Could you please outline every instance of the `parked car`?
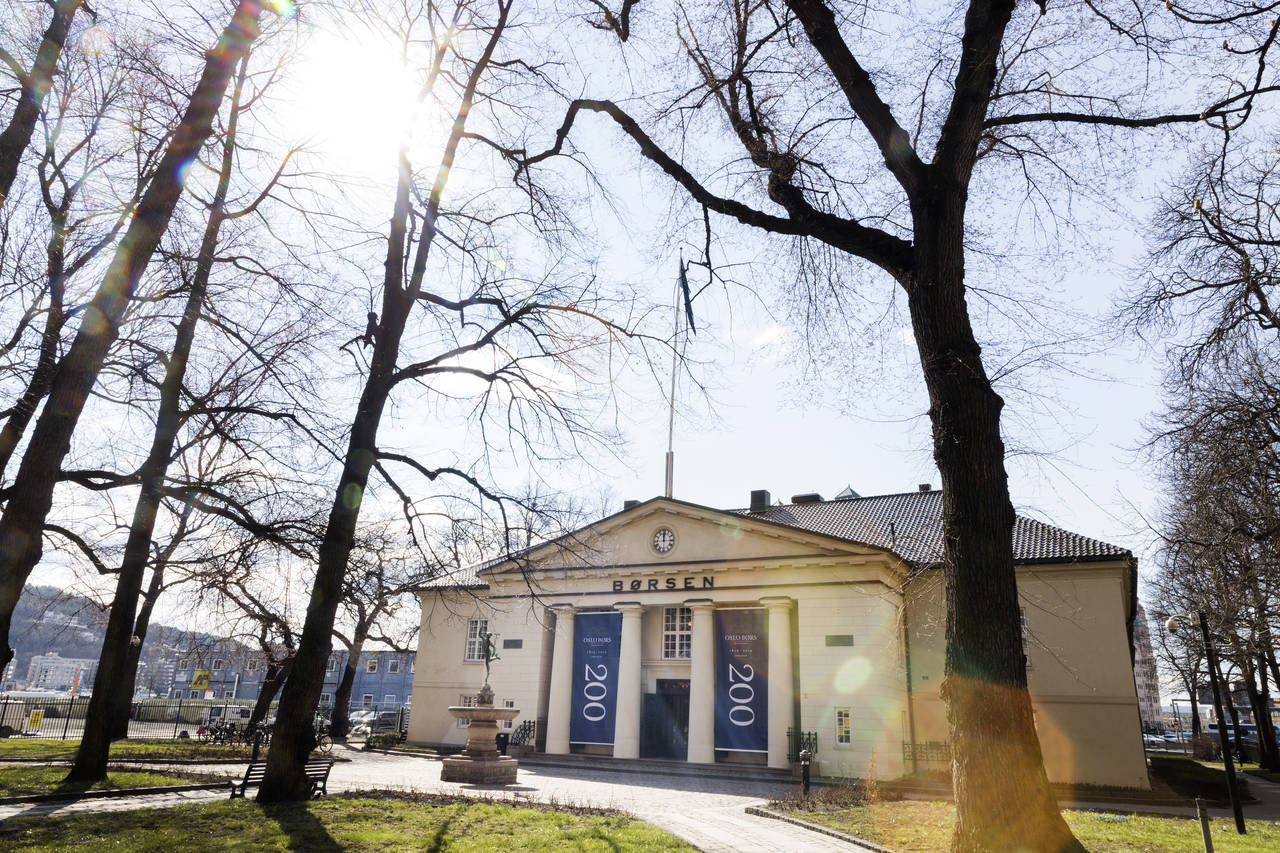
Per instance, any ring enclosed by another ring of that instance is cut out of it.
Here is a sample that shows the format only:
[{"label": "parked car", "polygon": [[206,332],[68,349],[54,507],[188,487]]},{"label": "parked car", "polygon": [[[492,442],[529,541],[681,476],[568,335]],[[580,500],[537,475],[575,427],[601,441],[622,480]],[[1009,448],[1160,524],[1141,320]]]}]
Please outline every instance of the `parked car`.
[{"label": "parked car", "polygon": [[1144,747],[1166,748],[1170,742],[1161,736],[1150,734],[1143,734]]}]

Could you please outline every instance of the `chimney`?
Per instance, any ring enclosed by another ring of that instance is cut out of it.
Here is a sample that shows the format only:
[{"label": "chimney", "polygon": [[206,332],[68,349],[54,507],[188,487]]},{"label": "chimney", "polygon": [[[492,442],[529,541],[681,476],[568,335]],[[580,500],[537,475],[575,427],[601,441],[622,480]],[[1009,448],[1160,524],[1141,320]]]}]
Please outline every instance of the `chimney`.
[{"label": "chimney", "polygon": [[932,491],[932,485],[929,483],[922,483],[918,485],[918,490],[921,492],[927,492]]},{"label": "chimney", "polygon": [[791,501],[794,504],[804,504],[819,503],[823,501],[821,494],[817,493],[805,493],[792,496]]},{"label": "chimney", "polygon": [[750,512],[763,512],[769,508],[771,504],[771,497],[769,491],[765,490],[752,490],[750,494]]},{"label": "chimney", "polygon": [[641,501],[637,500],[625,500],[623,504],[623,512],[634,508],[640,505]]}]

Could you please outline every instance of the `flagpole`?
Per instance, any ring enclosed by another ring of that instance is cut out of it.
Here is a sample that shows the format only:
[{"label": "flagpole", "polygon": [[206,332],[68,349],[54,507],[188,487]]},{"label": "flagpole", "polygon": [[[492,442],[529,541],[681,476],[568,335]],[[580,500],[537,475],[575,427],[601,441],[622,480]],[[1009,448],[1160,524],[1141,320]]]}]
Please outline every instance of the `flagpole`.
[{"label": "flagpole", "polygon": [[[674,453],[673,448],[675,401],[676,391],[678,359],[678,339],[680,320],[681,294],[680,276],[676,281],[673,301],[674,313],[674,323],[672,343],[672,368],[670,388],[668,436],[668,447],[665,459],[665,497],[669,499],[673,497]],[[680,271],[683,275],[683,258],[681,252],[680,261]]]}]

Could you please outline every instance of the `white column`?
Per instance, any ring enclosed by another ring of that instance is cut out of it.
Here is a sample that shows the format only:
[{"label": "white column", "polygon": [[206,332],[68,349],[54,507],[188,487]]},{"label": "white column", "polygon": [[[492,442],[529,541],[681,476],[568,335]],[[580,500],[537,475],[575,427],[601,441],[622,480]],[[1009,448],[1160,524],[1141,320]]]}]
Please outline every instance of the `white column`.
[{"label": "white column", "polygon": [[714,763],[715,693],[714,602],[707,598],[683,602],[692,612],[689,724],[688,735],[688,761],[694,763]]},{"label": "white column", "polygon": [[621,637],[620,641],[613,757],[618,758],[639,758],[639,752],[642,691],[642,642],[641,631],[643,606],[636,602],[619,602],[614,605],[614,609],[622,613]]},{"label": "white column", "polygon": [[792,600],[788,597],[770,597],[760,599],[760,603],[768,608],[768,766],[772,768],[790,768],[787,753],[787,731],[793,722],[793,678],[791,636],[791,612]]},{"label": "white column", "polygon": [[557,605],[552,608],[556,615],[556,621],[548,702],[547,720],[546,753],[551,754],[568,754],[571,710],[572,674],[574,634],[574,608],[567,605]]}]

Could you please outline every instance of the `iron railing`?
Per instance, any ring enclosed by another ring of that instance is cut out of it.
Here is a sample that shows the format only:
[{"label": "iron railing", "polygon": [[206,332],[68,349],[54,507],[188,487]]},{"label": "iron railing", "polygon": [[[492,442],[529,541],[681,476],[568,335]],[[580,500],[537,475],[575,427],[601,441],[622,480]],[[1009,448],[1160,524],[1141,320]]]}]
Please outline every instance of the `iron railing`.
[{"label": "iron railing", "polygon": [[800,759],[800,752],[807,749],[813,758],[818,753],[818,737],[816,732],[798,732],[794,729],[789,728],[787,732],[788,742],[788,760],[793,763],[798,763]]}]

